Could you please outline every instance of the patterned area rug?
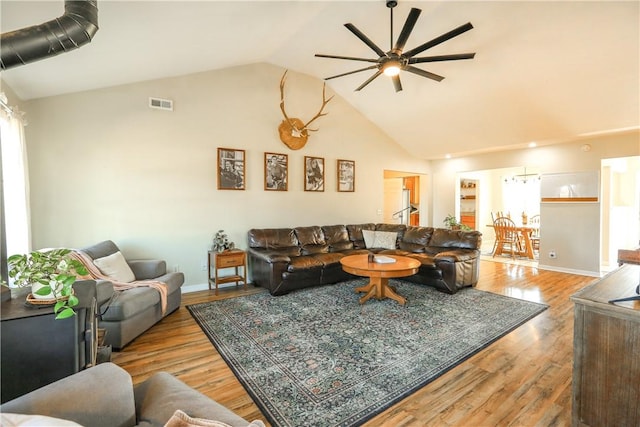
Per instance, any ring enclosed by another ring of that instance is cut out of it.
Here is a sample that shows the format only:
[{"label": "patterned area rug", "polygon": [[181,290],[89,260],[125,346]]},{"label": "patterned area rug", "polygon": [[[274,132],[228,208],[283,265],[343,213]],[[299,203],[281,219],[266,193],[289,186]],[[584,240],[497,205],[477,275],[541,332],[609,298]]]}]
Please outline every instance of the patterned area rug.
[{"label": "patterned area rug", "polygon": [[366,284],[365,278],[344,283],[307,289],[276,297],[265,293],[187,306],[189,310],[273,426],[309,427],[352,426],[359,425],[415,391],[546,309],[546,305],[525,301],[468,288],[453,295],[444,294],[432,288],[398,280],[389,281],[408,301],[404,307],[392,300],[371,300],[360,306],[354,288]]}]

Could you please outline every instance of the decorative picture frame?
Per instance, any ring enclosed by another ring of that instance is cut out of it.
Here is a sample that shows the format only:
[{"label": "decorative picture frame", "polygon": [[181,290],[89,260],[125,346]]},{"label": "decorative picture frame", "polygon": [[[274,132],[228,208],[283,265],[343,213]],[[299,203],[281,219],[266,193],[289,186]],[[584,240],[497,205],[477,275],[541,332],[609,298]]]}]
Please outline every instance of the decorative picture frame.
[{"label": "decorative picture frame", "polygon": [[337,192],[355,192],[355,161],[349,160],[337,159]]},{"label": "decorative picture frame", "polygon": [[245,172],[245,150],[234,149],[230,148],[217,148],[217,172],[218,190],[245,190],[245,183],[246,179]]},{"label": "decorative picture frame", "polygon": [[264,152],[264,191],[288,191],[288,154]]},{"label": "decorative picture frame", "polygon": [[324,192],[325,187],[325,165],[324,158],[318,157],[304,156],[304,191]]}]

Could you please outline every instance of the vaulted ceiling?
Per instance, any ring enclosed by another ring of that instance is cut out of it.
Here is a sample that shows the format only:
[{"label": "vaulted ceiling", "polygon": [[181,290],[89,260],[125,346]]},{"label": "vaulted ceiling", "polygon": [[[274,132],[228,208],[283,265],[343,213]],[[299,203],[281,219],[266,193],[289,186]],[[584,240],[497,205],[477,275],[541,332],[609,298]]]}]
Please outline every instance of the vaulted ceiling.
[{"label": "vaulted ceiling", "polygon": [[[418,67],[446,77],[440,83],[408,73],[401,74],[404,91],[396,93],[389,79],[382,75],[358,93],[353,91],[374,72],[367,71],[328,81],[329,90],[337,93],[416,157],[428,159],[522,147],[533,141],[542,144],[562,142],[588,135],[634,129],[640,127],[640,2],[636,1],[511,1],[400,1],[394,12],[394,40],[412,6],[423,10],[405,48],[410,49],[470,21],[474,29],[424,52],[421,56],[476,52],[476,59],[422,64]],[[142,1],[99,1],[99,30],[91,43],[73,51],[4,71],[0,77],[24,100],[254,63],[263,62],[322,78],[364,67],[366,63],[313,57],[315,53],[374,58],[374,52],[342,25],[350,21],[384,50],[389,49],[389,12],[384,1]],[[63,1],[1,1],[1,32],[40,24],[63,14]]]}]

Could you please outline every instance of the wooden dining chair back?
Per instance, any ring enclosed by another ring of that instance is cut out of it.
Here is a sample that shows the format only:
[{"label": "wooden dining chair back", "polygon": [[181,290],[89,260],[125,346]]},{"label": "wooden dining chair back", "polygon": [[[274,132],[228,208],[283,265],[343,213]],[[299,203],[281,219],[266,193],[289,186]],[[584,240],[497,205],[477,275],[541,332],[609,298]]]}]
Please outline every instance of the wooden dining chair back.
[{"label": "wooden dining chair back", "polygon": [[515,255],[522,252],[524,246],[521,235],[513,220],[506,217],[497,217],[493,224],[496,235],[496,242],[493,255],[494,257],[507,251],[511,254],[511,257],[515,259]]},{"label": "wooden dining chair back", "polygon": [[535,251],[539,251],[540,246],[540,228],[539,230],[540,222],[540,215],[538,214],[529,218],[530,225],[536,227],[532,231],[530,237],[532,246]]},{"label": "wooden dining chair back", "polygon": [[491,218],[493,223],[497,218],[505,216],[502,211],[496,211],[495,214],[492,210],[491,213]]}]

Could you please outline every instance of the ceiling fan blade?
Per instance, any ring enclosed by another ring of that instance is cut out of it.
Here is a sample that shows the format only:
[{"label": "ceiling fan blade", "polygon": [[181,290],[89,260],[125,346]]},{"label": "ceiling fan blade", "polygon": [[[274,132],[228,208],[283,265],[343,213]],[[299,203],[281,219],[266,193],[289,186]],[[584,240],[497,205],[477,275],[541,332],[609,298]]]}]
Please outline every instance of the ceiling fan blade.
[{"label": "ceiling fan blade", "polygon": [[395,76],[393,76],[392,79],[394,86],[396,92],[402,91],[402,87],[399,74]]},{"label": "ceiling fan blade", "polygon": [[382,74],[382,70],[378,70],[378,71],[355,90],[355,91],[359,91],[369,84],[371,82],[376,78]]},{"label": "ceiling fan blade", "polygon": [[324,80],[328,80],[344,76],[360,72],[372,69],[378,68],[378,66],[376,65],[372,65],[374,66],[371,66],[356,70],[344,73],[337,75],[332,76],[324,79]]},{"label": "ceiling fan blade", "polygon": [[396,43],[393,50],[401,52],[403,50],[406,43],[414,27],[421,12],[421,10],[416,8],[412,8],[407,18],[403,27]]},{"label": "ceiling fan blade", "polygon": [[360,61],[377,63],[379,59],[371,59],[354,57],[344,56],[331,55],[319,54],[315,54],[316,57],[327,58],[340,59],[349,60]]},{"label": "ceiling fan blade", "polygon": [[404,69],[404,70],[433,80],[440,81],[444,79],[444,77],[424,70],[412,66],[408,66],[402,69]]},{"label": "ceiling fan blade", "polygon": [[433,56],[427,57],[409,58],[408,63],[411,64],[432,62],[445,61],[456,60],[473,59],[476,53],[465,53],[463,54],[455,54],[447,55]]},{"label": "ceiling fan blade", "polygon": [[363,33],[359,30],[351,23],[344,24],[347,29],[348,29],[375,52],[379,56],[381,57],[386,55],[384,51],[383,51],[372,41]]},{"label": "ceiling fan blade", "polygon": [[472,29],[473,26],[470,22],[460,26],[455,29],[448,32],[409,51],[404,53],[403,56],[407,58],[410,58],[430,48],[442,43],[463,33]]}]

